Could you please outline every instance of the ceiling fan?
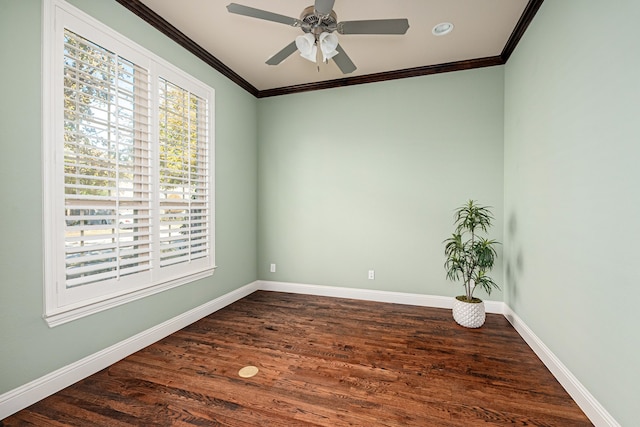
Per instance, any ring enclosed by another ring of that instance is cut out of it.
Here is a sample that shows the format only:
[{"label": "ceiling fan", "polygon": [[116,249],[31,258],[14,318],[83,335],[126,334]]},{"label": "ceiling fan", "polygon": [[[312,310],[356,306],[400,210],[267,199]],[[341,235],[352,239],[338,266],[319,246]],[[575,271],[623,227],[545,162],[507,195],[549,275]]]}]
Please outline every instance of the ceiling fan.
[{"label": "ceiling fan", "polygon": [[349,21],[338,22],[336,13],[332,10],[336,0],[315,0],[314,5],[305,8],[298,19],[234,3],[228,4],[228,12],[301,28],[305,34],[299,36],[292,42],[265,62],[269,65],[278,65],[297,50],[301,51],[301,56],[315,63],[318,52],[322,53],[324,63],[332,58],[344,75],[353,72],[357,68],[339,44],[335,32],[343,35],[360,34],[382,34],[386,35],[397,34],[405,34],[409,27],[408,18]]}]

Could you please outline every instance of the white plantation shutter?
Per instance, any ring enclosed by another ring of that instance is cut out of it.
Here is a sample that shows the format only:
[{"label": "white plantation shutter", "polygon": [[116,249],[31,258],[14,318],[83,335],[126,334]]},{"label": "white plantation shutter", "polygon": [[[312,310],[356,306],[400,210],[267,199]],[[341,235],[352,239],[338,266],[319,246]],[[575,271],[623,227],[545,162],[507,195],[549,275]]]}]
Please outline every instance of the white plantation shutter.
[{"label": "white plantation shutter", "polygon": [[45,44],[43,51],[43,143],[45,318],[50,327],[211,275],[214,269],[213,190],[213,90],[192,77],[61,0],[43,1],[43,28]]},{"label": "white plantation shutter", "polygon": [[149,124],[150,120],[150,100],[149,75],[147,71],[66,29],[64,48],[64,143],[65,253],[66,287],[80,286],[100,281],[117,280],[121,277],[150,270],[151,227],[150,142]]},{"label": "white plantation shutter", "polygon": [[161,78],[159,88],[159,163],[160,185],[159,197],[160,201],[160,263],[162,267],[179,263],[189,262],[208,255],[210,247],[209,211],[209,172],[208,131],[207,126],[208,108],[207,101]]}]

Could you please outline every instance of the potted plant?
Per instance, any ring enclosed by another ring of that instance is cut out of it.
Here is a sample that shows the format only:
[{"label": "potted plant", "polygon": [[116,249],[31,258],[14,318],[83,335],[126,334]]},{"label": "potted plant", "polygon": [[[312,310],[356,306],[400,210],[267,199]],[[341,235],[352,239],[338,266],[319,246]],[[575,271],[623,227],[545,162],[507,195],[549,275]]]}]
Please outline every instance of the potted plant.
[{"label": "potted plant", "polygon": [[454,214],[454,219],[455,230],[451,237],[445,240],[445,253],[446,257],[445,266],[447,279],[454,281],[462,281],[466,293],[455,298],[452,312],[455,321],[464,327],[476,328],[483,325],[486,317],[484,304],[482,300],[473,296],[475,289],[481,286],[489,295],[494,288],[500,288],[487,274],[493,267],[497,254],[495,247],[499,242],[483,237],[479,233],[486,233],[491,226],[491,222],[494,218],[489,207],[479,205],[473,200],[469,200],[467,203],[457,209]]}]

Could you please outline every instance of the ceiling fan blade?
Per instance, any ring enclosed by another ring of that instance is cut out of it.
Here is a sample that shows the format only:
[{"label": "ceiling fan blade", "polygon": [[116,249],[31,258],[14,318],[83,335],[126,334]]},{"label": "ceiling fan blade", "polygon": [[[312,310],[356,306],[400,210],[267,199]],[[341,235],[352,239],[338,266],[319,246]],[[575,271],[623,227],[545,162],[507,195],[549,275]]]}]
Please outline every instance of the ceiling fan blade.
[{"label": "ceiling fan blade", "polygon": [[293,18],[263,10],[250,7],[234,3],[232,3],[227,6],[228,12],[251,17],[271,21],[280,23],[292,26],[298,26],[301,22],[297,19]]},{"label": "ceiling fan blade", "polygon": [[339,44],[335,47],[338,52],[338,54],[332,58],[338,67],[339,67],[343,74],[348,74],[356,70],[356,67],[349,57]]},{"label": "ceiling fan blade", "polygon": [[400,19],[365,20],[357,21],[346,21],[338,23],[338,32],[341,34],[405,34],[409,27],[408,19],[404,18]]},{"label": "ceiling fan blade", "polygon": [[314,8],[317,13],[321,15],[329,15],[333,9],[334,4],[336,0],[315,0]]},{"label": "ceiling fan blade", "polygon": [[297,50],[295,41],[294,41],[288,45],[280,51],[267,60],[265,64],[272,65],[277,65],[283,61]]}]

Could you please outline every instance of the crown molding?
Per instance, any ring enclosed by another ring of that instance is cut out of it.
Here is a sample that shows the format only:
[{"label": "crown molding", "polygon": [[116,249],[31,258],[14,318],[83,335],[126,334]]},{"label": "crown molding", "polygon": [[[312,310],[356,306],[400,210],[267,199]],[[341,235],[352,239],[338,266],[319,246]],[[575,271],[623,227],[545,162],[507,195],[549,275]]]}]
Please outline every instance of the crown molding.
[{"label": "crown molding", "polygon": [[500,56],[503,60],[506,63],[515,49],[518,43],[524,34],[526,30],[538,11],[544,0],[530,0],[525,8],[525,9],[508,40]]},{"label": "crown molding", "polygon": [[500,56],[490,57],[419,67],[365,75],[321,82],[313,83],[263,90],[259,91],[257,97],[262,98],[318,90],[334,88],[393,80],[457,71],[500,65],[505,64]]}]

